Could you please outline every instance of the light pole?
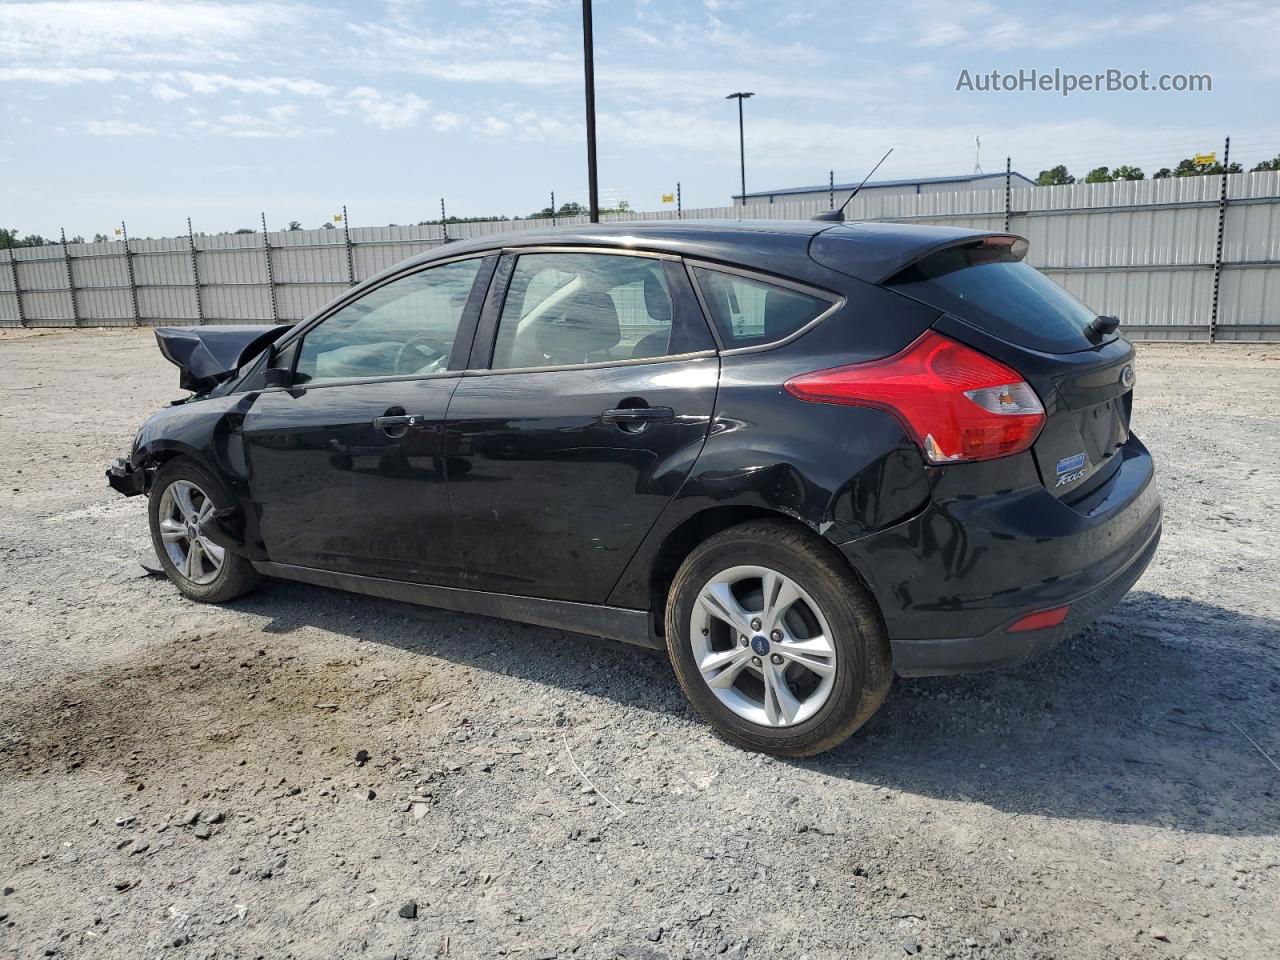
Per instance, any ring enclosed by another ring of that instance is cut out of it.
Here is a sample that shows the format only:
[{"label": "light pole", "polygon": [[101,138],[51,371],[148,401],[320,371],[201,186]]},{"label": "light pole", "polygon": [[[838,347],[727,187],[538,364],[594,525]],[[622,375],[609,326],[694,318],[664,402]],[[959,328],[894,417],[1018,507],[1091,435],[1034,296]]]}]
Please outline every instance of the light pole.
[{"label": "light pole", "polygon": [[736,92],[726,96],[726,99],[737,99],[738,103],[740,138],[740,163],[741,185],[742,204],[745,208],[746,202],[745,173],[745,152],[743,118],[743,100],[754,96],[754,92]]},{"label": "light pole", "polygon": [[597,172],[593,41],[592,12],[592,0],[583,0],[584,73],[585,85],[587,148],[588,162],[589,192],[589,218],[592,223],[599,223],[598,181]]}]

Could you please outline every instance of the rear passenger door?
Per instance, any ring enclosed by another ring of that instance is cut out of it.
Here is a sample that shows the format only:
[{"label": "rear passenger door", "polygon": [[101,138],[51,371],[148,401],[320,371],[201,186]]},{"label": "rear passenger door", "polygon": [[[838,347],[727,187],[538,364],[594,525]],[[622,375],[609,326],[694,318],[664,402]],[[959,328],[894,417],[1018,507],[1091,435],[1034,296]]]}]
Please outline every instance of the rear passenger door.
[{"label": "rear passenger door", "polygon": [[712,339],[681,261],[669,256],[560,249],[523,250],[504,256],[491,287],[468,369],[451,400],[446,427],[450,445],[467,466],[451,470],[449,484],[457,559],[467,588],[585,602],[603,602],[644,536],[687,475],[706,438],[714,405],[719,365]]}]

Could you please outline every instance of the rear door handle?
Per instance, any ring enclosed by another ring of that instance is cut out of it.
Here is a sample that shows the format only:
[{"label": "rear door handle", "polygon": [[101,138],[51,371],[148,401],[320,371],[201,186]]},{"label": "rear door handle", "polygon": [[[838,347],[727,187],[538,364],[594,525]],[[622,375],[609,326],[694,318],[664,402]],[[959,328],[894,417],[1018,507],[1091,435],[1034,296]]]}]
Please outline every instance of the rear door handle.
[{"label": "rear door handle", "polygon": [[636,407],[632,408],[617,408],[605,410],[601,416],[602,420],[607,423],[635,423],[666,422],[673,421],[675,417],[674,410],[669,407]]}]

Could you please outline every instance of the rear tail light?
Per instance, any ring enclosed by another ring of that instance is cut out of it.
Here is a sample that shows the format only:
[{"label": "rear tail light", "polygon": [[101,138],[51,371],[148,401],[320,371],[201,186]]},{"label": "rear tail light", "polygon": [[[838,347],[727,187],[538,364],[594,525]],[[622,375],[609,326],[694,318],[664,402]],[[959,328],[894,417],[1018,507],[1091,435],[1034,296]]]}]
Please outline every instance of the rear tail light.
[{"label": "rear tail light", "polygon": [[788,392],[804,401],[843,404],[882,409],[895,415],[918,443],[931,463],[986,460],[1021,452],[1031,447],[1045,420],[1044,408],[1033,389],[1014,371],[987,356],[935,332],[928,331],[898,354],[881,360],[822,370],[792,378],[783,385]]}]

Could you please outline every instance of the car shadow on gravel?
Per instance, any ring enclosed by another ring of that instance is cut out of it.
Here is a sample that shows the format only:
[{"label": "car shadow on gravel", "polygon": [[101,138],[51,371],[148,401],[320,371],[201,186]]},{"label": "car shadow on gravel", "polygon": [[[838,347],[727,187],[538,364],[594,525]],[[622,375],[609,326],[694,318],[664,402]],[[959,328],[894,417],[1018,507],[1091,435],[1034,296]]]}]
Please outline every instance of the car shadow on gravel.
[{"label": "car shadow on gravel", "polygon": [[1262,749],[1274,759],[1274,733],[1280,713],[1280,623],[1189,599],[1135,592],[1100,622],[1036,661],[1003,671],[962,677],[898,680],[883,708],[858,735],[828,755],[798,763],[805,768],[938,799],[975,801],[1009,813],[1163,826],[1187,832],[1226,835],[1280,835],[1280,807],[1275,802],[1280,776]]},{"label": "car shadow on gravel", "polygon": [[[945,800],[976,802],[1010,813],[1154,825],[1210,835],[1280,835],[1280,808],[1274,799],[1280,776],[1263,754],[1280,717],[1280,623],[1189,599],[1135,591],[1097,624],[1038,660],[1002,671],[967,676],[896,680],[885,705],[857,735],[827,755],[789,763],[819,774]],[[377,600],[296,584],[278,583],[234,605],[271,621],[264,630],[283,634],[306,624],[477,668],[586,693],[698,723],[661,654],[555,630]]]}]

